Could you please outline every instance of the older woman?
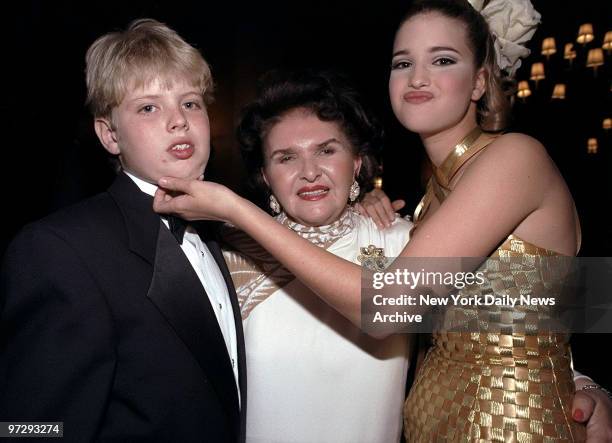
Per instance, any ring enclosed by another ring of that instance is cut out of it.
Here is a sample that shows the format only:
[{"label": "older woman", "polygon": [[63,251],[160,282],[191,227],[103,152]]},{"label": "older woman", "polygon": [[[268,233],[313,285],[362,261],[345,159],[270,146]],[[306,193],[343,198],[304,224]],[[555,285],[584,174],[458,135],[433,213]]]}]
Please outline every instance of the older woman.
[{"label": "older woman", "polygon": [[[247,442],[385,442],[398,441],[401,434],[401,407],[404,398],[410,336],[397,334],[380,341],[366,335],[308,289],[244,233],[228,227],[224,233],[226,248],[225,256],[235,283],[241,306],[247,352],[248,381]],[[278,222],[318,246],[355,263],[383,266],[386,257],[397,256],[407,242],[411,223],[398,218],[387,231],[379,231],[373,222],[354,211],[351,206],[372,178],[375,167],[373,152],[379,146],[382,132],[362,106],[355,92],[337,78],[321,73],[277,74],[267,79],[258,98],[246,109],[238,132],[242,149],[254,187],[269,198],[269,205]]]}]

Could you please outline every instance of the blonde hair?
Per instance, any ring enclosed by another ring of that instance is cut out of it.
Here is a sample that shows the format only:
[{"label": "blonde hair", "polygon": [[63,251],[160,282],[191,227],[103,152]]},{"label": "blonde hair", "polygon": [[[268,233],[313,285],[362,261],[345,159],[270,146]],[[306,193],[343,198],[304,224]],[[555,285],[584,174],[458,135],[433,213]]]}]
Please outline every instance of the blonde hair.
[{"label": "blonde hair", "polygon": [[166,87],[171,87],[173,78],[179,75],[186,76],[200,91],[206,103],[212,101],[213,82],[209,66],[197,49],[187,43],[174,31],[162,23],[152,19],[140,19],[132,22],[125,31],[108,33],[98,39],[89,47],[86,56],[87,103],[94,117],[111,118],[112,109],[120,104],[127,92],[128,88],[139,88],[158,78],[164,80]]}]

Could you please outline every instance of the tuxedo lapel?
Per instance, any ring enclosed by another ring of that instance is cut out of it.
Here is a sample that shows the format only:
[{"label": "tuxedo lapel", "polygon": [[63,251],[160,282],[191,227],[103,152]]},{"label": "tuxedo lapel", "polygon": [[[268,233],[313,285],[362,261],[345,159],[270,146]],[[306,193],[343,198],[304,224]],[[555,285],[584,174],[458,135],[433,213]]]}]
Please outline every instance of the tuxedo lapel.
[{"label": "tuxedo lapel", "polygon": [[229,416],[235,423],[239,423],[239,411],[237,390],[229,357],[223,336],[208,297],[196,273],[175,239],[152,208],[152,198],[142,192],[131,179],[124,174],[120,174],[109,190],[124,216],[129,249],[149,262],[152,267],[152,277],[147,296],[158,309],[195,358],[208,378]]},{"label": "tuxedo lapel", "polygon": [[132,180],[125,173],[120,173],[115,180],[108,191],[111,196],[116,203],[120,211],[123,216],[128,238],[128,245],[129,249],[153,265],[155,258],[156,247],[160,218],[153,210],[153,198],[142,192]]},{"label": "tuxedo lapel", "polygon": [[210,380],[220,400],[225,406],[229,416],[238,421],[238,402],[236,385],[226,345],[216,317],[204,288],[176,240],[165,226],[160,222],[153,276],[148,296],[192,353]]}]

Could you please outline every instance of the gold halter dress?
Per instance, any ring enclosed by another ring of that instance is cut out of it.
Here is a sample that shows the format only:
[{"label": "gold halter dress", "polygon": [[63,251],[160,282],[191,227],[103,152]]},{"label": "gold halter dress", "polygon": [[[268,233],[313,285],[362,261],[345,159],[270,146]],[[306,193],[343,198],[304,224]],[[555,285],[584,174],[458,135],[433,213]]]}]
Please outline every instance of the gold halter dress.
[{"label": "gold halter dress", "polygon": [[[464,332],[434,332],[432,345],[418,373],[404,406],[405,437],[408,442],[576,442],[585,440],[584,427],[575,423],[571,417],[571,403],[575,389],[567,333],[542,332],[537,326],[544,317],[555,315],[542,306],[516,306],[510,314],[497,306],[475,308],[451,307],[444,313],[444,321],[454,318],[477,318],[476,326]],[[489,283],[476,289],[483,294],[505,294],[513,296],[533,292],[554,283],[555,273],[548,270],[545,257],[560,257],[557,253],[529,243],[511,235],[495,250],[485,264]],[[477,127],[457,146],[439,168],[435,168],[425,195],[415,212],[415,225],[422,219],[434,197],[441,203],[450,192],[449,182],[466,162],[495,139],[495,135],[483,133]]]}]

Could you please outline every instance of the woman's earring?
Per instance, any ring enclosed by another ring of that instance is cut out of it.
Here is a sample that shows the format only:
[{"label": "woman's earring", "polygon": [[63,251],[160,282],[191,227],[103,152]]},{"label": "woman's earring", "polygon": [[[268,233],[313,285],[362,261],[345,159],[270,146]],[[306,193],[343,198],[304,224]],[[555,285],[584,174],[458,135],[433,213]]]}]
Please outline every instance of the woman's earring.
[{"label": "woman's earring", "polygon": [[277,214],[281,212],[280,204],[279,203],[276,198],[273,194],[270,194],[269,201],[269,206],[274,213]]},{"label": "woman's earring", "polygon": [[353,202],[359,197],[360,191],[360,187],[357,181],[355,180],[354,180],[350,188],[349,197],[349,201]]}]

